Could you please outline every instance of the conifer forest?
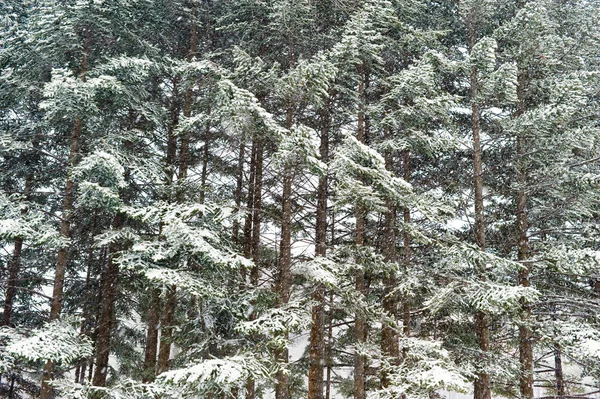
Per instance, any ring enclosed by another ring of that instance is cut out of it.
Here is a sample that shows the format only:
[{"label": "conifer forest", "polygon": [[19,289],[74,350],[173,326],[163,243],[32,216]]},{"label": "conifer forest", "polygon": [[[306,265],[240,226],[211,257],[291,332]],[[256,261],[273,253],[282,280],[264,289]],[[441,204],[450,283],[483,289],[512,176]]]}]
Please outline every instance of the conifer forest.
[{"label": "conifer forest", "polygon": [[0,397],[12,399],[447,399],[588,399],[600,397],[600,0],[2,0],[0,8]]}]

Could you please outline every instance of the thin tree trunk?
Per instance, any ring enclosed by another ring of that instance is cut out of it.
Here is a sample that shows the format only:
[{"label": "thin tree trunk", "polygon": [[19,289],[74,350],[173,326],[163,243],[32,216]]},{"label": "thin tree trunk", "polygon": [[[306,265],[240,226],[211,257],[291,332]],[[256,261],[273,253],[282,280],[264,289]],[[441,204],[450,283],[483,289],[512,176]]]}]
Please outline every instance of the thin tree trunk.
[{"label": "thin tree trunk", "polygon": [[[92,309],[96,308],[96,296],[92,290],[91,280],[94,264],[94,249],[91,244],[88,249],[87,264],[86,278],[84,286],[84,292],[88,293],[87,297],[82,304],[82,312],[85,316],[80,329],[80,334],[84,336],[89,336],[91,332],[94,320],[93,319],[93,313]],[[87,363],[90,359],[82,359],[76,371],[75,383],[79,383],[83,384],[85,380],[86,374]],[[93,239],[96,233],[97,221],[97,213],[94,213],[92,224],[90,231],[90,239]]]},{"label": "thin tree trunk", "polygon": [[[250,172],[249,192],[248,203],[249,212],[246,220],[244,245],[246,257],[251,257],[254,263],[250,273],[250,285],[257,288],[259,281],[260,246],[261,226],[262,191],[263,173],[263,159],[264,145],[261,138],[256,135],[253,139]],[[251,377],[246,381],[246,399],[254,399],[256,392],[255,382]],[[254,312],[249,316],[250,320],[254,320],[255,316]]]},{"label": "thin tree trunk", "polygon": [[[291,205],[293,174],[290,165],[285,165],[283,173],[282,210],[280,251],[278,265],[279,265],[277,286],[278,298],[278,306],[283,306],[289,302],[291,283],[291,228],[292,212]],[[280,369],[276,374],[276,399],[287,399],[290,397],[289,392],[289,376],[282,368],[287,367],[289,352],[287,347],[283,348],[279,348],[275,350],[275,359],[280,365]],[[288,106],[286,118],[286,127],[289,131],[292,127],[293,107]],[[286,333],[284,338],[287,339]]]},{"label": "thin tree trunk", "polygon": [[[365,142],[365,79],[364,65],[361,65],[358,70],[359,74],[359,79],[358,96],[359,100],[358,109],[357,138],[361,143]],[[365,369],[366,359],[364,355],[360,354],[357,350],[354,356],[354,399],[365,399],[366,395],[365,386]],[[365,224],[366,211],[362,205],[356,207],[356,233],[355,242],[358,247],[364,245]],[[366,330],[366,323],[363,315],[357,313],[355,316],[354,337],[357,345],[365,344],[367,335]],[[355,283],[356,292],[360,295],[365,295],[365,277],[364,272],[359,270],[356,274]]]},{"label": "thin tree trunk", "polygon": [[[245,150],[246,144],[242,136],[240,139],[240,144],[236,177],[236,188],[234,196],[236,212],[240,212],[241,205],[242,201],[242,197],[244,168],[244,160]],[[240,224],[238,218],[236,217],[233,222],[232,227],[232,238],[234,243],[239,245],[240,241],[239,233],[240,229]]]},{"label": "thin tree trunk", "polygon": [[[470,73],[470,95],[471,99],[472,123],[473,144],[474,150],[473,160],[474,182],[475,206],[475,234],[477,243],[481,251],[485,251],[486,246],[485,239],[484,209],[483,196],[483,182],[482,151],[480,135],[480,114],[479,105],[477,101],[479,87],[477,67],[472,66]],[[485,355],[489,352],[489,316],[484,312],[478,311],[475,316],[475,329],[480,349],[484,356],[484,365],[486,359]],[[490,399],[491,395],[489,378],[489,374],[484,369],[478,372],[477,378],[474,384],[474,399]],[[467,26],[469,53],[471,53],[476,42],[475,25],[473,13],[470,13],[466,20]],[[485,280],[484,271],[484,265],[480,265],[480,279]]]},{"label": "thin tree trunk", "polygon": [[204,204],[206,196],[208,167],[209,151],[210,126],[209,122],[207,124],[204,137],[203,155],[202,159],[201,182],[201,189],[199,199],[200,203]]},{"label": "thin tree trunk", "polygon": [[246,258],[252,258],[252,235],[253,231],[254,203],[256,164],[257,141],[255,137],[252,142],[250,164],[250,172],[248,185],[247,206],[248,209],[245,221],[243,233],[244,234],[243,247],[243,253]]},{"label": "thin tree trunk", "polygon": [[326,380],[325,395],[325,399],[331,399],[331,378],[333,363],[332,351],[333,347],[333,314],[334,302],[333,293],[330,293],[329,304],[329,310],[328,314],[329,318],[328,323],[327,350],[326,357],[327,361]]},{"label": "thin tree trunk", "polygon": [[[101,291],[102,295],[100,318],[98,324],[98,333],[96,341],[96,368],[93,380],[93,386],[105,386],[108,370],[108,365],[110,350],[110,338],[113,325],[115,304],[118,290],[118,285],[119,271],[118,264],[115,260],[117,253],[120,249],[120,244],[112,243],[109,247],[109,254],[106,271],[102,283]],[[113,229],[117,230],[122,227],[124,220],[124,215],[118,213],[113,220]]]},{"label": "thin tree trunk", "polygon": [[[14,299],[17,292],[21,261],[21,257],[23,246],[23,237],[16,237],[14,245],[13,255],[8,265],[8,276],[7,287],[5,293],[5,299],[2,324],[1,325],[6,326],[10,326]],[[30,174],[26,177],[24,190],[25,200],[29,202],[32,186],[33,176]],[[25,215],[27,212],[27,208],[21,210],[21,215]]]},{"label": "thin tree trunk", "polygon": [[[524,300],[521,300],[520,305],[521,306],[520,313],[521,322],[519,326],[519,358],[521,367],[520,384],[521,399],[532,399],[534,394],[533,385],[533,339],[531,330],[528,325],[531,319],[531,305]],[[528,200],[526,190],[527,180],[527,176],[524,164],[524,158],[526,150],[526,138],[520,135],[517,139],[517,160],[518,164],[517,173],[517,180],[519,184],[519,189],[517,195],[517,218],[518,240],[518,260],[523,261],[529,259],[529,242],[527,234],[529,226],[528,222],[527,205]],[[524,88],[525,82],[525,77],[524,73],[519,73],[518,82],[519,83],[517,92],[519,99],[517,117],[523,114],[525,110]],[[530,271],[527,264],[522,263],[518,273],[518,284],[524,287],[530,287]]]},{"label": "thin tree trunk", "polygon": [[[406,273],[410,267],[411,255],[411,237],[409,232],[406,228],[403,233],[403,246],[404,250],[403,255],[403,265]],[[406,338],[410,336],[411,308],[408,298],[404,298],[402,307],[403,321],[403,334]],[[410,151],[406,149],[403,153],[402,161],[403,163],[403,177],[406,182],[409,183],[411,178],[410,159]],[[406,227],[411,223],[411,213],[409,208],[405,207],[403,211],[403,221]],[[407,348],[403,348],[403,355],[406,356],[407,352]]]},{"label": "thin tree trunk", "polygon": [[[64,283],[66,273],[68,258],[68,245],[63,245],[58,249],[53,288],[49,321],[53,321],[59,319],[62,306]],[[60,231],[61,238],[66,242],[70,239],[70,231],[73,208],[74,182],[68,173],[65,185]],[[78,162],[79,156],[80,138],[81,136],[83,123],[81,117],[77,117],[71,131],[69,157],[69,165],[71,169]],[[48,360],[44,367],[41,383],[40,399],[50,399],[52,395],[53,389],[48,383],[54,376],[54,362]],[[81,80],[85,82],[85,74],[87,70],[87,56],[89,45],[89,39],[86,39],[86,44],[82,63]]]},{"label": "thin tree trunk", "polygon": [[156,374],[156,361],[157,353],[159,324],[160,318],[159,319],[160,299],[160,289],[156,288],[152,290],[150,307],[149,308],[149,317],[145,349],[144,368],[142,380],[144,382],[149,382],[153,381]]},{"label": "thin tree trunk", "polygon": [[[383,295],[383,309],[388,320],[384,320],[382,324],[381,339],[381,344],[382,354],[390,359],[392,366],[399,364],[399,354],[398,335],[396,331],[396,322],[398,310],[398,305],[397,294],[394,292],[397,285],[397,278],[395,272],[391,271],[386,274],[383,279],[384,290]],[[387,205],[389,211],[385,214],[383,254],[386,261],[391,263],[397,261],[396,238],[396,218],[397,214],[396,205],[390,201]],[[383,388],[388,387],[390,382],[388,376],[389,371],[386,367],[382,367],[381,372],[381,379],[380,383]],[[393,155],[389,152],[385,156],[386,167],[389,171],[393,170]],[[387,135],[391,139],[391,133],[388,128]]]},{"label": "thin tree trunk", "polygon": [[559,344],[555,342],[554,347],[555,371],[555,376],[556,398],[563,398],[566,394],[565,385],[562,362],[561,349]]},{"label": "thin tree trunk", "polygon": [[259,274],[260,253],[259,251],[261,232],[262,193],[263,175],[263,159],[264,145],[261,138],[257,138],[255,168],[255,178],[253,188],[253,200],[252,211],[253,215],[252,220],[252,238],[251,243],[252,257],[254,265],[251,271],[250,281],[253,286],[258,286]]},{"label": "thin tree trunk", "polygon": [[174,315],[176,304],[176,286],[167,288],[165,306],[163,312],[163,316],[160,323],[161,329],[161,333],[159,350],[157,364],[157,375],[158,375],[168,370],[170,357]]},{"label": "thin tree trunk", "polygon": [[[323,376],[325,344],[324,339],[324,325],[325,287],[321,284],[317,284],[312,295],[313,304],[311,312],[312,314],[312,322],[310,334],[309,364],[308,385],[308,399],[323,399]],[[328,180],[326,172],[319,179],[317,191],[316,226],[315,231],[316,239],[315,256],[325,257],[327,245],[327,196]],[[330,118],[328,106],[327,104],[321,112],[321,120],[320,157],[323,162],[327,162],[329,149],[329,132]]]},{"label": "thin tree trunk", "polygon": [[[247,212],[243,232],[243,253],[246,258],[253,259],[258,255],[253,255],[253,249],[254,245],[253,238],[253,224],[255,213],[254,207],[255,195],[256,165],[257,139],[255,136],[252,141],[250,164],[250,172],[248,184],[247,205]],[[255,399],[255,379],[249,378],[246,383],[246,399]],[[242,268],[244,281],[246,282],[246,270]],[[254,317],[254,312],[248,317],[252,320]],[[253,284],[252,277],[251,278],[251,284]]]}]

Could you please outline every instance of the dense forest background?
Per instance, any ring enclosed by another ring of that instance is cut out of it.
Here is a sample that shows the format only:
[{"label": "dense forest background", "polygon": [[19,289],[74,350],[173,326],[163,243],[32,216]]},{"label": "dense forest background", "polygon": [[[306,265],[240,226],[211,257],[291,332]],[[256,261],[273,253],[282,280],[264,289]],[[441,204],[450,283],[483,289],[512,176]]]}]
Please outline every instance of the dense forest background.
[{"label": "dense forest background", "polygon": [[0,396],[10,398],[306,398],[434,398],[444,390],[473,394],[474,399],[506,398],[582,398],[600,391],[600,6],[599,0],[4,0],[0,5],[0,294],[3,306],[0,334]]}]

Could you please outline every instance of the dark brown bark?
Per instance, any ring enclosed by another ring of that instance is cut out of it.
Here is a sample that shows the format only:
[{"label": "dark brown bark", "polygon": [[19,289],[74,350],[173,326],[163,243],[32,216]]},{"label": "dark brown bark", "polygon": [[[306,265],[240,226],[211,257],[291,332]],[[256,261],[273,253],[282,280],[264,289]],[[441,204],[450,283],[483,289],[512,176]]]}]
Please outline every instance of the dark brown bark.
[{"label": "dark brown bark", "polygon": [[[361,143],[365,143],[365,71],[362,64],[358,69],[359,78],[358,97],[358,109],[357,138]],[[366,395],[365,386],[365,371],[366,357],[356,352],[354,358],[354,399],[365,399]],[[356,206],[356,231],[355,242],[358,247],[364,245],[365,223],[366,211],[362,205]],[[367,335],[366,330],[366,323],[363,316],[358,313],[355,316],[354,337],[357,345],[365,343]],[[365,279],[364,272],[360,270],[356,272],[355,285],[356,292],[360,295],[365,295]]]},{"label": "dark brown bark", "polygon": [[[278,263],[278,277],[277,282],[278,306],[283,306],[289,302],[291,285],[291,232],[292,210],[291,206],[292,194],[293,173],[290,165],[285,165],[283,173],[282,208],[280,249]],[[290,397],[289,388],[289,377],[287,373],[281,370],[276,373],[276,399],[287,399]],[[287,366],[289,355],[287,346],[286,348],[275,349],[275,358],[282,368]],[[285,127],[290,130],[292,126],[293,114],[294,111],[292,106],[288,106],[286,117],[286,123]]]},{"label": "dark brown bark", "polygon": [[253,286],[258,286],[259,280],[259,272],[260,254],[259,250],[261,233],[262,191],[263,177],[263,159],[264,145],[261,139],[257,137],[255,165],[255,177],[253,189],[252,222],[252,236],[251,243],[252,257],[254,265],[251,271],[250,281]]},{"label": "dark brown bark", "polygon": [[[383,279],[383,284],[384,288],[383,295],[383,309],[389,320],[384,320],[382,324],[381,339],[381,344],[382,354],[390,359],[392,366],[399,363],[399,354],[398,335],[396,331],[396,322],[398,310],[398,301],[397,294],[394,292],[397,285],[397,278],[395,272],[391,271],[386,274]],[[388,211],[384,216],[384,232],[383,253],[384,257],[387,262],[397,262],[396,237],[396,218],[397,214],[396,205],[390,200],[387,205]],[[388,376],[389,370],[382,366],[380,383],[383,388],[388,387],[390,382]],[[386,168],[391,171],[393,168],[393,155],[389,151],[385,156]],[[386,136],[391,139],[391,131],[387,130]]]},{"label": "dark brown bark", "polygon": [[[403,265],[406,272],[410,266],[411,256],[411,237],[409,232],[406,228],[403,233]],[[404,298],[402,307],[403,325],[403,333],[405,337],[410,337],[411,307],[408,298]],[[403,152],[402,160],[403,168],[403,177],[406,182],[410,182],[411,175],[410,162],[410,151],[407,150]],[[409,208],[405,207],[403,211],[403,221],[405,225],[409,225],[411,222],[411,213]],[[406,348],[403,348],[403,355],[406,356]]]},{"label": "dark brown bark", "polygon": [[[531,305],[524,300],[521,300],[520,305],[521,306],[520,313],[521,322],[519,326],[519,356],[521,368],[521,372],[519,384],[520,388],[521,398],[526,399],[532,399],[534,394],[533,385],[533,338],[531,330],[528,325],[531,319]],[[520,135],[517,139],[517,180],[519,185],[519,189],[517,195],[517,209],[518,261],[524,261],[528,259],[530,251],[527,231],[529,227],[527,209],[527,202],[528,202],[526,190],[527,182],[527,176],[524,164],[524,158],[526,150],[526,138]],[[525,75],[521,72],[518,77],[518,85],[517,94],[519,99],[517,117],[523,114],[525,110],[524,88],[525,82]],[[530,272],[529,267],[526,263],[522,263],[518,273],[518,284],[524,287],[530,287]]]},{"label": "dark brown bark", "polygon": [[210,125],[208,122],[205,130],[203,152],[202,162],[201,179],[201,189],[199,197],[199,203],[204,203],[205,202],[207,187],[208,166],[209,154],[209,147],[210,129]]},{"label": "dark brown bark", "polygon": [[[245,150],[246,144],[243,138],[240,138],[240,145],[239,152],[237,169],[236,174],[236,188],[234,196],[235,206],[236,212],[239,212],[241,208],[242,198],[243,182],[244,170],[244,162]],[[240,244],[239,230],[240,232],[240,224],[238,218],[236,217],[233,222],[232,227],[232,239],[235,244]]]},{"label": "dark brown bark", "polygon": [[160,323],[161,334],[157,364],[157,375],[168,370],[170,357],[173,328],[174,315],[176,304],[176,287],[172,286],[167,289],[163,316]]},{"label": "dark brown bark", "polygon": [[[474,186],[475,206],[475,237],[480,250],[485,251],[486,246],[485,237],[484,205],[483,198],[483,174],[482,151],[480,132],[480,111],[477,97],[479,93],[478,69],[472,65],[470,73],[470,96],[471,100],[473,145],[474,150],[473,157]],[[480,350],[485,355],[489,350],[489,318],[487,314],[479,310],[475,316],[475,330]],[[485,370],[485,356],[484,358],[484,368],[480,371],[474,384],[474,399],[491,399],[489,375]],[[473,11],[471,11],[466,20],[469,52],[471,52],[476,42],[475,24]],[[485,280],[484,271],[484,265],[479,265],[480,279]]]},{"label": "dark brown bark", "polygon": [[[96,368],[93,380],[93,386],[105,386],[108,370],[108,365],[110,350],[110,342],[112,327],[113,329],[115,303],[117,299],[119,271],[118,264],[115,260],[121,247],[121,243],[112,243],[109,247],[109,255],[107,265],[101,287],[102,299],[100,304],[101,310],[97,328],[98,331],[96,341]],[[124,220],[124,215],[118,213],[113,220],[113,229],[117,230],[122,227]]]},{"label": "dark brown bark", "polygon": [[332,354],[333,346],[333,316],[334,300],[333,293],[330,293],[329,304],[328,321],[326,359],[327,365],[326,374],[325,395],[325,399],[331,399],[331,383],[332,381],[331,377],[333,365],[333,358]]},{"label": "dark brown bark", "polygon": [[[62,306],[64,283],[66,273],[68,257],[68,245],[62,245],[58,251],[55,271],[49,321],[53,321],[59,319]],[[67,177],[65,186],[60,231],[60,237],[65,240],[70,240],[70,230],[73,207],[74,183],[69,176]],[[76,164],[79,157],[79,152],[80,140],[82,129],[82,120],[78,117],[75,121],[71,132],[69,158],[69,164],[71,168]],[[45,363],[42,379],[40,399],[50,399],[52,395],[52,388],[47,382],[53,378],[54,368],[54,363],[49,361]],[[81,79],[85,81],[85,74]]]},{"label": "dark brown bark", "polygon": [[[251,271],[250,279],[250,283],[253,287],[258,285],[259,271],[258,266],[260,259],[259,253],[260,237],[260,214],[262,203],[262,173],[263,145],[259,138],[254,136],[252,143],[250,166],[250,173],[248,185],[248,192],[247,205],[248,211],[245,222],[244,231],[243,248],[244,256],[253,260],[254,265]],[[254,399],[256,392],[255,381],[250,377],[246,383],[246,399]],[[249,317],[252,321],[256,316],[253,312]]]},{"label": "dark brown bark", "polygon": [[253,139],[251,149],[250,168],[250,172],[248,185],[247,204],[247,208],[248,210],[245,221],[243,235],[244,233],[243,250],[244,257],[252,258],[252,234],[253,230],[254,204],[254,200],[256,168],[256,161],[257,143],[256,139]]},{"label": "dark brown bark", "polygon": [[[13,255],[8,264],[8,279],[5,294],[5,299],[2,324],[1,325],[6,326],[10,326],[14,299],[17,292],[21,261],[21,257],[23,246],[23,237],[17,237],[14,244]],[[33,177],[32,175],[28,175],[25,181],[24,193],[26,201],[29,201],[31,192]],[[21,210],[21,216],[27,213],[27,208]]]},{"label": "dark brown bark", "polygon": [[[308,386],[308,399],[323,399],[323,380],[325,343],[324,340],[324,328],[325,316],[324,312],[325,298],[325,287],[321,284],[317,284],[312,295],[313,304],[311,312],[312,314],[312,321],[310,335],[309,363]],[[328,180],[326,172],[319,180],[317,191],[317,201],[315,234],[316,238],[315,256],[325,257],[327,246],[327,208]],[[323,162],[327,162],[329,147],[329,133],[330,117],[327,105],[321,112],[321,120],[320,157]]]},{"label": "dark brown bark", "polygon": [[158,330],[160,318],[159,316],[160,302],[160,289],[156,288],[152,290],[151,301],[149,309],[149,317],[145,349],[144,367],[142,381],[145,382],[149,382],[153,381],[156,374],[156,361],[158,341]]},{"label": "dark brown bark", "polygon": [[554,347],[555,371],[555,376],[556,398],[563,398],[566,394],[565,385],[562,362],[561,349],[559,344],[555,342]]}]

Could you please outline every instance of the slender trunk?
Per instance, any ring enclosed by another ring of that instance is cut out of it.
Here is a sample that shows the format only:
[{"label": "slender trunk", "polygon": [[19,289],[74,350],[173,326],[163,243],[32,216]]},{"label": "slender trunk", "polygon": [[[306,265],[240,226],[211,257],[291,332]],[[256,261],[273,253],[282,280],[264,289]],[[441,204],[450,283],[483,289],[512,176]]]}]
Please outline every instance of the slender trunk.
[{"label": "slender trunk", "polygon": [[[178,189],[177,198],[178,202],[184,202],[185,198],[185,186],[190,158],[190,154],[189,150],[190,146],[190,136],[187,130],[181,134],[179,162]],[[195,19],[197,15],[198,10],[196,5],[194,5],[191,11],[191,16],[193,19],[190,26],[190,36],[189,47],[187,57],[187,61],[192,61],[197,50],[198,40],[198,31]],[[185,118],[189,118],[191,115],[191,108],[193,97],[192,89],[190,88],[185,91],[183,114]]]},{"label": "slender trunk", "polygon": [[[5,293],[5,299],[2,324],[1,325],[6,326],[10,326],[14,299],[17,292],[19,275],[20,271],[21,257],[23,246],[23,237],[17,237],[14,244],[13,255],[8,265],[8,276],[7,287]],[[25,181],[24,193],[26,202],[30,200],[30,197],[33,177],[30,173],[27,177]],[[27,208],[21,210],[21,215],[27,214]]]},{"label": "slender trunk", "polygon": [[[521,397],[523,399],[532,399],[534,394],[533,385],[533,338],[531,330],[528,325],[531,319],[531,305],[526,301],[521,299],[520,306],[521,306],[520,313],[521,322],[519,326],[519,356],[521,368],[520,383],[519,382]],[[518,260],[523,261],[529,259],[529,242],[527,234],[528,229],[527,198],[526,188],[527,184],[527,176],[524,164],[524,158],[526,150],[526,138],[520,135],[517,139],[517,160],[518,164],[517,173],[517,179],[519,187],[517,199]],[[525,110],[524,88],[525,82],[525,77],[524,73],[520,73],[518,77],[518,88],[517,92],[519,100],[517,117],[523,114]],[[522,263],[518,273],[518,284],[524,287],[530,287],[530,271],[527,264]]]},{"label": "slender trunk", "polygon": [[[117,295],[119,271],[118,264],[115,260],[117,253],[120,249],[121,244],[114,243],[109,245],[109,255],[106,269],[101,288],[102,296],[100,318],[98,324],[98,332],[96,342],[96,368],[93,380],[93,386],[105,386],[107,377],[110,348],[110,338],[113,325],[115,304]],[[117,230],[122,227],[124,220],[124,215],[118,213],[113,220],[113,229]]]},{"label": "slender trunk", "polygon": [[252,233],[253,231],[254,203],[256,164],[257,141],[255,137],[252,142],[250,164],[250,173],[248,185],[247,206],[248,209],[245,221],[243,235],[244,233],[243,248],[243,253],[245,257],[252,258]]},{"label": "slender trunk", "polygon": [[[234,196],[236,213],[240,211],[242,200],[244,159],[246,145],[243,136],[240,140],[240,144],[236,177],[236,188]],[[236,217],[233,222],[232,227],[232,238],[234,243],[240,245],[240,239],[239,235],[240,225],[238,218]]]},{"label": "slender trunk", "polygon": [[[477,68],[473,66],[470,72],[470,95],[471,99],[473,146],[474,148],[473,160],[474,182],[475,206],[475,232],[476,240],[480,250],[485,251],[486,246],[485,239],[484,209],[483,196],[483,182],[482,151],[480,135],[480,112],[477,98],[479,89],[478,74]],[[485,363],[485,356],[489,349],[489,316],[484,312],[478,311],[475,316],[475,329],[480,349],[484,356],[484,365]],[[479,372],[476,380],[474,384],[474,399],[490,399],[491,395],[489,379],[489,375],[484,369]],[[467,19],[468,40],[469,52],[471,52],[476,42],[476,38],[474,22],[472,13]],[[484,265],[480,265],[480,279],[485,280],[484,271]]]},{"label": "slender trunk", "polygon": [[[68,245],[63,245],[58,249],[53,288],[49,321],[53,321],[59,319],[62,306],[64,283],[66,273],[68,258]],[[60,231],[61,238],[67,243],[70,238],[70,230],[73,207],[74,183],[69,174],[65,184]],[[82,131],[82,119],[78,116],[71,130],[69,160],[70,170],[77,163],[79,156],[80,139]],[[54,369],[54,364],[51,360],[45,363],[41,384],[40,399],[51,399],[53,389],[47,382],[53,379]],[[81,79],[85,82],[85,69],[83,69]],[[88,57],[84,55],[84,60]],[[87,64],[87,62],[82,62],[82,64]]]},{"label": "slender trunk", "polygon": [[[250,173],[248,187],[247,207],[248,209],[244,226],[243,251],[245,257],[253,259],[254,263],[258,261],[258,245],[259,237],[256,236],[256,224],[254,219],[258,214],[254,207],[258,196],[255,195],[256,189],[257,162],[258,160],[257,154],[259,145],[257,136],[252,141],[250,167]],[[250,378],[246,382],[246,399],[254,399],[256,392],[254,379]],[[259,282],[254,280],[255,269],[258,270],[256,265],[252,268],[250,280],[251,285],[256,286]],[[249,317],[251,321],[255,318],[254,312],[252,312]],[[244,280],[246,280],[245,268],[244,270]],[[258,227],[258,233],[260,233],[260,227]]]},{"label": "slender trunk", "polygon": [[[309,366],[308,383],[308,399],[323,399],[323,374],[325,343],[324,340],[324,322],[325,288],[322,284],[318,284],[315,288],[312,295],[313,304],[312,309],[312,322],[310,334]],[[318,257],[325,257],[327,245],[327,196],[328,180],[326,172],[320,177],[317,192],[316,226],[315,231],[316,240],[315,255]],[[329,132],[330,118],[328,106],[327,104],[321,112],[321,120],[320,157],[323,162],[327,162],[329,147]]]},{"label": "slender trunk", "polygon": [[[279,265],[277,286],[278,298],[278,305],[283,306],[289,302],[291,283],[291,221],[292,215],[291,202],[292,192],[293,172],[290,166],[286,165],[283,172],[282,210],[280,251],[278,263]],[[289,352],[287,347],[275,350],[275,358],[280,365],[280,368],[276,376],[276,399],[289,399],[289,376],[283,369],[287,367]],[[292,127],[293,107],[288,106],[286,118],[286,127],[289,131]],[[287,339],[287,334],[285,334],[285,339]]]},{"label": "slender trunk", "polygon": [[163,372],[168,370],[170,357],[174,315],[176,304],[176,286],[167,288],[165,306],[163,312],[163,316],[160,323],[161,329],[161,333],[159,350],[157,364],[157,376]]},{"label": "slender trunk", "polygon": [[[357,138],[361,143],[365,143],[365,75],[364,66],[362,65],[358,69],[359,76],[358,99],[359,97],[358,111],[357,134]],[[354,356],[354,399],[365,399],[366,395],[365,386],[365,370],[366,358],[357,350]],[[357,246],[363,246],[364,242],[366,211],[362,205],[356,206],[356,234],[355,241]],[[356,313],[355,318],[354,337],[357,345],[365,344],[367,335],[366,330],[366,322],[363,315]],[[355,283],[356,292],[363,297],[365,293],[365,276],[363,271],[359,270],[356,274]]]},{"label": "slender trunk", "polygon": [[156,288],[152,290],[150,307],[149,308],[149,317],[145,349],[144,367],[142,381],[145,382],[149,382],[153,381],[156,374],[156,363],[158,340],[159,323],[160,317],[159,318],[160,300],[160,289]]},{"label": "slender trunk", "polygon": [[255,179],[253,188],[252,223],[252,232],[251,247],[254,266],[251,271],[250,281],[253,286],[258,286],[259,274],[259,269],[260,255],[259,251],[261,231],[261,219],[262,197],[263,171],[263,157],[264,145],[261,139],[257,138],[255,165]]},{"label": "slender trunk", "polygon": [[201,188],[199,200],[200,203],[204,203],[205,201],[207,186],[208,163],[209,155],[209,147],[210,129],[210,125],[211,124],[207,123],[206,129],[204,137],[203,156],[202,160],[201,181]]},{"label": "slender trunk", "polygon": [[331,399],[331,378],[333,363],[332,351],[333,347],[333,314],[334,302],[333,293],[330,293],[329,304],[329,310],[328,315],[329,319],[328,323],[327,350],[326,357],[327,361],[326,380],[325,395],[325,399]]},{"label": "slender trunk", "polygon": [[[382,324],[381,339],[382,354],[390,359],[390,365],[393,367],[399,363],[399,354],[398,335],[396,331],[396,322],[398,310],[398,302],[395,290],[398,282],[395,272],[391,271],[384,276],[383,281],[384,288],[383,307],[386,317],[390,320],[384,320]],[[396,238],[396,219],[397,213],[396,206],[391,200],[387,205],[389,211],[385,214],[383,254],[386,261],[391,263],[397,261]],[[382,367],[381,372],[381,381],[380,383],[383,388],[388,387],[390,382],[388,376],[389,371],[386,367]],[[389,152],[385,155],[386,168],[391,171],[393,168],[393,154]],[[388,128],[387,136],[391,139],[391,133]]]},{"label": "slender trunk", "polygon": [[[86,278],[83,291],[87,293],[82,305],[82,312],[85,316],[80,329],[80,334],[84,336],[90,336],[94,322],[92,309],[96,308],[96,296],[91,288],[95,288],[91,283],[94,265],[94,247],[89,244],[87,259],[87,267]],[[77,369],[75,383],[79,383],[83,384],[85,380],[86,374],[87,363],[90,359],[82,359]],[[96,233],[97,221],[97,213],[94,213],[92,225],[90,232],[90,239],[93,239]]]},{"label": "slender trunk", "polygon": [[555,371],[555,376],[556,398],[563,398],[566,394],[562,362],[561,349],[559,344],[555,342],[554,347]]},{"label": "slender trunk", "polygon": [[[408,229],[405,229],[403,233],[403,246],[404,250],[403,255],[403,265],[406,273],[410,267],[411,255],[411,237]],[[410,336],[411,310],[409,299],[405,297],[402,305],[403,323],[403,334],[406,338]],[[411,178],[410,159],[410,150],[403,151],[403,177],[406,182],[409,183]],[[409,208],[405,207],[403,211],[403,221],[406,227],[411,223],[411,213]],[[407,348],[403,348],[403,355],[406,356],[407,352]]]},{"label": "slender trunk", "polygon": [[[167,143],[165,165],[165,169],[166,179],[165,183],[169,186],[171,186],[175,172],[176,159],[177,155],[177,138],[175,134],[175,129],[179,122],[179,108],[177,99],[179,94],[178,85],[178,80],[174,77],[172,80],[173,89],[170,107],[170,118],[167,130]],[[169,196],[169,200],[173,197]]]}]

